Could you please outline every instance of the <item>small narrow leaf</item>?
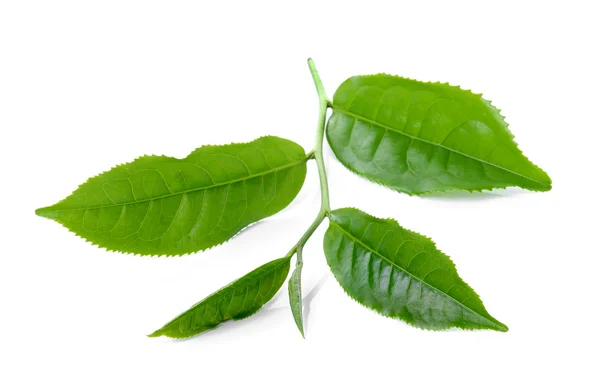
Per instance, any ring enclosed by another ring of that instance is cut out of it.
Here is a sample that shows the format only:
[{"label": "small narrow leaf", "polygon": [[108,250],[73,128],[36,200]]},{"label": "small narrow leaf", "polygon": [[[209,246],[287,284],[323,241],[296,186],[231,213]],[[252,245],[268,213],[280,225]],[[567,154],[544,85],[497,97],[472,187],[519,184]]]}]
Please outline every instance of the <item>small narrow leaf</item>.
[{"label": "small narrow leaf", "polygon": [[488,329],[507,332],[507,327],[489,314],[477,294],[460,278],[452,261],[435,247],[434,243],[428,238],[400,227],[393,219],[378,219],[356,209],[345,208],[333,211],[329,213],[330,225],[325,235],[324,248],[327,261],[338,282],[353,299],[385,316],[400,319],[416,327],[433,330],[439,330],[455,327],[466,329]]},{"label": "small narrow leaf", "polygon": [[301,261],[298,261],[289,281],[288,286],[289,297],[290,305],[295,322],[303,338],[304,338],[303,319],[302,297],[301,286],[301,275],[303,264]]},{"label": "small narrow leaf", "polygon": [[276,294],[283,284],[288,274],[290,267],[290,257],[285,257],[266,263],[225,287],[214,293],[181,314],[153,333],[149,337],[167,336],[173,338],[187,338],[215,328],[225,321],[245,319],[255,313]]},{"label": "small narrow leaf", "polygon": [[248,143],[201,147],[183,159],[161,156],[143,156],[127,164],[121,165],[90,179],[65,199],[52,206],[35,210],[38,215],[55,220],[83,238],[103,248],[128,253],[158,255],[179,255],[203,250],[225,242],[249,224],[274,214],[286,207],[298,194],[305,179],[307,157],[302,147],[292,141],[267,135]]},{"label": "small narrow leaf", "polygon": [[447,84],[437,83],[426,83],[390,75],[379,74],[349,78],[337,90],[333,99],[333,113],[328,122],[327,137],[333,151],[337,157],[344,165],[357,174],[401,192],[416,194],[455,190],[476,191],[514,186],[536,191],[547,191],[551,189],[551,180],[546,173],[528,160],[518,148],[503,118],[497,109],[479,95]]}]

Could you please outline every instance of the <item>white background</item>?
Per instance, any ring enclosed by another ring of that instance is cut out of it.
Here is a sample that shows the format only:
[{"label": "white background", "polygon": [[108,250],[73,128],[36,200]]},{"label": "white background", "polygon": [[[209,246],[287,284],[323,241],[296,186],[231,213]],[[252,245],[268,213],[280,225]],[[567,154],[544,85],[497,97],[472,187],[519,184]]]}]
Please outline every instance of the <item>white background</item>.
[{"label": "white background", "polygon": [[[600,62],[598,55],[600,28],[594,2],[384,2],[314,1],[265,3],[260,1],[14,1],[0,2],[0,153],[1,157],[0,336],[0,379],[7,380],[357,379],[450,380],[562,379],[599,380],[599,331],[598,166]],[[199,145],[251,140],[270,133],[291,139],[311,150],[317,114],[317,97],[305,61],[314,57],[329,95],[350,75],[388,72],[422,80],[446,81],[482,93],[501,109],[525,154],[550,174],[555,188],[546,194],[513,189],[485,194],[408,197],[350,174],[325,148],[333,208],[355,206],[377,216],[396,218],[403,226],[435,238],[439,248],[452,257],[462,277],[479,292],[490,313],[510,327],[510,332],[422,331],[367,310],[347,297],[328,270],[322,251],[323,224],[305,249],[304,284],[307,340],[300,338],[289,311],[286,291],[255,316],[185,341],[145,337],[169,319],[223,285],[263,263],[286,253],[312,220],[320,204],[315,162],[310,162],[307,180],[297,200],[285,211],[254,226],[226,244],[212,250],[178,258],[139,257],[108,252],[88,244],[54,222],[34,216],[34,209],[59,201],[90,176],[147,153],[183,157]]]}]

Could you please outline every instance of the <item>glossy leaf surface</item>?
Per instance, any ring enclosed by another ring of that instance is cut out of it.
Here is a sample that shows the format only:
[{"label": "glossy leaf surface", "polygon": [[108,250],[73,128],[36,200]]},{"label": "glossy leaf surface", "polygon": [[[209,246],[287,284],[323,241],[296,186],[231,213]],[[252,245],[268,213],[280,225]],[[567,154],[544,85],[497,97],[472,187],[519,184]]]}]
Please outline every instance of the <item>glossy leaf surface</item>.
[{"label": "glossy leaf surface", "polygon": [[302,294],[301,287],[301,275],[303,264],[302,262],[298,262],[295,269],[292,274],[289,281],[288,286],[289,301],[293,316],[298,329],[304,338],[303,317]]},{"label": "glossy leaf surface", "polygon": [[65,199],[52,206],[36,210],[38,215],[55,220],[85,239],[106,249],[137,254],[178,255],[206,249],[225,242],[249,224],[274,214],[286,207],[297,195],[305,179],[307,158],[303,148],[291,141],[268,135],[248,143],[201,147],[183,159],[161,156],[145,156],[110,170],[90,179]]},{"label": "glossy leaf surface", "polygon": [[148,336],[152,337],[165,336],[173,338],[187,338],[215,328],[225,321],[243,319],[255,313],[276,294],[283,284],[288,274],[290,267],[290,257],[284,257],[267,263],[263,265],[209,296],[178,316],[158,330]]},{"label": "glossy leaf surface", "polygon": [[327,125],[327,138],[334,153],[345,166],[357,174],[401,192],[416,194],[454,190],[480,190],[513,186],[536,191],[546,191],[551,189],[551,181],[547,174],[528,160],[519,150],[507,125],[497,109],[479,95],[447,84],[437,83],[426,83],[390,75],[380,74],[351,77],[337,89],[333,99],[333,113]]},{"label": "glossy leaf surface", "polygon": [[489,314],[476,293],[460,278],[452,261],[435,247],[434,243],[428,238],[400,227],[393,219],[378,219],[356,209],[345,208],[332,211],[329,216],[330,225],[325,235],[324,249],[328,264],[339,283],[353,299],[383,315],[402,320],[416,327],[433,330],[439,330],[455,327],[466,329],[488,329],[507,332],[507,327]]}]

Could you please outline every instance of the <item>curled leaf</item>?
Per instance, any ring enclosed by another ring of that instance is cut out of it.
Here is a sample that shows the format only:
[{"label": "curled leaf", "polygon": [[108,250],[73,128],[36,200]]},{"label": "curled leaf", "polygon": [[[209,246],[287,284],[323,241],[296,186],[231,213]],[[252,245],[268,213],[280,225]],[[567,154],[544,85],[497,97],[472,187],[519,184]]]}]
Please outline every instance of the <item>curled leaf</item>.
[{"label": "curled leaf", "polygon": [[301,275],[303,264],[300,260],[296,265],[296,266],[290,278],[288,285],[289,301],[293,316],[298,329],[304,338],[303,317],[303,313],[301,283]]}]

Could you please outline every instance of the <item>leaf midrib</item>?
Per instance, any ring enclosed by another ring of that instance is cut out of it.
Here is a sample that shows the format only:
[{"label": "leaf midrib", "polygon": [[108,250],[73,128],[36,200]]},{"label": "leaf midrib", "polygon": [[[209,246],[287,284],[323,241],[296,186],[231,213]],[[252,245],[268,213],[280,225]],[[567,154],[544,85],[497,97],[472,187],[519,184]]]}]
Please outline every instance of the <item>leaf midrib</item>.
[{"label": "leaf midrib", "polygon": [[308,160],[310,156],[307,156],[301,159],[276,168],[271,169],[241,178],[228,181],[227,182],[217,183],[207,186],[195,188],[183,191],[175,192],[162,196],[160,196],[126,202],[78,208],[53,208],[52,206],[39,209],[38,211],[42,212],[46,210],[60,212],[66,211],[89,210],[109,207],[113,207],[137,204],[180,195],[203,191],[213,188],[230,185],[234,183],[241,182],[255,178],[260,177],[294,167]]},{"label": "leaf midrib", "polygon": [[369,123],[387,130],[410,138],[431,145],[442,148],[470,159],[495,167],[541,185],[547,189],[548,184],[504,167],[467,154],[453,149],[446,146],[429,141],[393,128],[384,124],[356,114],[338,106],[333,105],[331,110]]},{"label": "leaf midrib", "polygon": [[449,298],[466,309],[479,316],[483,318],[494,325],[498,327],[502,327],[502,325],[495,321],[491,320],[487,317],[458,301],[458,300],[418,277],[408,271],[392,261],[377,251],[371,248],[365,244],[349,232],[345,230],[342,226],[330,217],[329,219],[331,223],[339,230],[355,242],[362,246],[370,252],[377,255],[377,256],[402,272],[407,275],[421,283],[424,284]]}]

